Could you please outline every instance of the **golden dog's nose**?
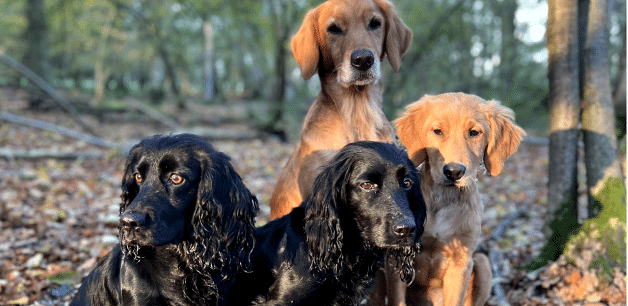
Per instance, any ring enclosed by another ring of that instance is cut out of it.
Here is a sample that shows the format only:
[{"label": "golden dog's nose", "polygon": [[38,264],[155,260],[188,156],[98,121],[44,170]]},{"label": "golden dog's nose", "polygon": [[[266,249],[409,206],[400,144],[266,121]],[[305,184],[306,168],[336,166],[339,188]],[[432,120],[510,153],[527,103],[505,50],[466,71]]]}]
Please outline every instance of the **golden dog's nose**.
[{"label": "golden dog's nose", "polygon": [[364,49],[360,50],[357,50],[352,52],[351,57],[351,64],[356,68],[361,71],[364,71],[368,69],[373,65],[374,61],[374,56],[372,52],[372,51]]},{"label": "golden dog's nose", "polygon": [[443,173],[446,177],[449,180],[453,181],[457,181],[461,179],[464,175],[466,171],[466,167],[462,165],[453,163],[449,163],[451,164],[446,164],[443,168]]}]

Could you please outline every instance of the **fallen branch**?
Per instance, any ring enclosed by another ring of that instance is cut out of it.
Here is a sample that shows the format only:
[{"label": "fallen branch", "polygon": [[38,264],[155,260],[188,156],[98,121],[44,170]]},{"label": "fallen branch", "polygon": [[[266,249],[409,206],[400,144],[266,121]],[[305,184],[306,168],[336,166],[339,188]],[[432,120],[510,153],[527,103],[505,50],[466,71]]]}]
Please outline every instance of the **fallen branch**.
[{"label": "fallen branch", "polygon": [[109,155],[109,154],[97,152],[81,152],[61,151],[46,149],[17,150],[4,148],[0,148],[0,157],[8,160],[21,159],[41,159],[45,158],[62,159],[102,159]]},{"label": "fallen branch", "polygon": [[211,140],[230,140],[237,141],[259,139],[265,134],[255,130],[245,130],[223,129],[194,128],[196,129],[178,130],[172,134],[176,134],[189,133],[194,134],[206,139]]},{"label": "fallen branch", "polygon": [[0,49],[0,62],[16,70],[33,82],[37,86],[53,98],[72,118],[85,130],[92,135],[97,135],[80,117],[77,110],[70,104],[70,102],[57,92],[51,85],[28,68],[12,58],[4,54]]},{"label": "fallen branch", "polygon": [[98,137],[85,134],[59,126],[46,122],[19,116],[6,112],[0,112],[0,119],[14,123],[28,126],[50,131],[86,142],[92,144],[106,148],[112,148],[117,149],[121,147],[121,146],[104,139]]},{"label": "fallen branch", "polygon": [[143,113],[153,119],[165,125],[174,130],[178,130],[182,127],[172,119],[166,116],[143,103],[135,99],[128,99],[124,102],[131,107]]}]

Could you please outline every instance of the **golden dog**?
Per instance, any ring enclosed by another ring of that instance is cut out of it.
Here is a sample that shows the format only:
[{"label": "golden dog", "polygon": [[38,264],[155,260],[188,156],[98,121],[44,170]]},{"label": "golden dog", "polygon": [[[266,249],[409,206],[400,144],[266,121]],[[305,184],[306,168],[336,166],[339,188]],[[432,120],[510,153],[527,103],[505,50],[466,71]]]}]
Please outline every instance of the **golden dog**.
[{"label": "golden dog", "polygon": [[476,96],[460,93],[448,93],[435,96],[427,95],[407,107],[405,114],[394,122],[401,142],[406,146],[411,159],[419,168],[421,187],[427,207],[427,219],[422,240],[422,250],[415,258],[416,279],[406,290],[406,284],[394,279],[388,283],[388,305],[454,305],[484,305],[490,296],[492,273],[487,256],[481,253],[474,253],[480,239],[482,216],[484,207],[476,183],[477,173],[485,168],[493,177],[500,173],[508,156],[515,152],[525,132],[515,124],[513,111],[496,101],[486,101]]},{"label": "golden dog", "polygon": [[394,70],[399,71],[401,58],[410,45],[412,33],[397,15],[394,6],[385,0],[330,0],[307,12],[301,27],[291,41],[291,48],[305,80],[310,79],[317,71],[321,84],[321,92],[311,106],[305,118],[300,140],[280,175],[270,200],[271,220],[287,214],[302,203],[303,195],[307,195],[318,169],[346,144],[361,140],[393,142],[394,130],[381,109],[381,62],[384,57],[388,58]]}]

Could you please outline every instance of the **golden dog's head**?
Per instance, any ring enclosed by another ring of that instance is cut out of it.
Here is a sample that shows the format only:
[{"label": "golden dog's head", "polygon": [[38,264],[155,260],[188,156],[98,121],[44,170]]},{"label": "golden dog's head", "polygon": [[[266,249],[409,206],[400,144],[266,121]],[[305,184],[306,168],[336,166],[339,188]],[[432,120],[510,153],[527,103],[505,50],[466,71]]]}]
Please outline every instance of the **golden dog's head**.
[{"label": "golden dog's head", "polygon": [[317,70],[321,77],[336,74],[337,81],[345,86],[356,85],[366,85],[377,82],[381,76],[380,61],[387,56],[393,68],[398,71],[400,67],[400,60],[409,47],[413,34],[398,16],[393,5],[384,0],[328,0],[307,13],[300,29],[292,39],[291,46],[294,55],[301,68],[303,78],[307,80],[312,77]]},{"label": "golden dog's head", "polygon": [[449,93],[433,96],[427,95],[407,107],[405,114],[394,122],[400,139],[407,149],[411,160],[417,165],[428,161],[430,174],[437,184],[463,186],[471,183],[483,163],[490,174],[494,176],[500,173],[507,157],[516,151],[525,131],[514,123],[514,112],[496,101],[486,101],[476,96],[462,93]]}]

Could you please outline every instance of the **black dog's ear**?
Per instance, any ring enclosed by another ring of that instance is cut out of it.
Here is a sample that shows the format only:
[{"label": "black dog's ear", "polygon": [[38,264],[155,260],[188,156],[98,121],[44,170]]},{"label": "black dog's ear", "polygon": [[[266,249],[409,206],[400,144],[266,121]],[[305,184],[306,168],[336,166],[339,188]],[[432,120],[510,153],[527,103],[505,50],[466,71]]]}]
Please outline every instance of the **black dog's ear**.
[{"label": "black dog's ear", "polygon": [[350,173],[353,167],[352,154],[347,154],[344,149],[327,165],[315,179],[310,196],[306,199],[305,228],[306,239],[309,250],[309,258],[312,270],[324,271],[331,270],[335,275],[340,270],[343,260],[342,253],[343,237],[338,208],[345,204],[347,197],[346,190]]},{"label": "black dog's ear", "polygon": [[257,200],[244,185],[240,177],[230,164],[228,156],[212,150],[210,154],[201,154],[202,173],[197,192],[197,202],[192,217],[191,231],[192,241],[187,249],[192,253],[189,264],[197,266],[201,269],[220,272],[225,279],[240,271],[249,271],[251,267],[250,256],[254,246],[255,217],[259,208]]},{"label": "black dog's ear", "polygon": [[410,171],[409,175],[411,179],[415,182],[412,186],[409,195],[409,201],[411,210],[414,216],[416,227],[415,243],[419,243],[423,233],[427,214],[426,211],[426,204],[423,197],[420,185],[420,178],[413,163],[407,158],[407,164]]},{"label": "black dog's ear", "polygon": [[143,145],[141,143],[134,146],[130,151],[126,160],[125,165],[125,170],[123,176],[121,186],[122,190],[120,208],[120,215],[128,205],[132,202],[139,192],[139,188],[135,180],[134,175],[134,170],[135,166],[138,162],[143,150]]}]

